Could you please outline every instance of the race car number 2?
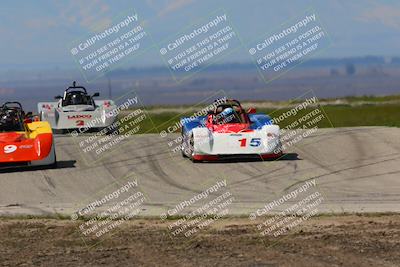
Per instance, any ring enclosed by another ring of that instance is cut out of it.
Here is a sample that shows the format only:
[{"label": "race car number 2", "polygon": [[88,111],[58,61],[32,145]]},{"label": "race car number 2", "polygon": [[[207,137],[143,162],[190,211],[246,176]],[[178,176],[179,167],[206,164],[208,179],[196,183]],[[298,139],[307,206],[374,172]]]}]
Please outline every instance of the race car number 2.
[{"label": "race car number 2", "polygon": [[[249,143],[249,145],[253,147],[257,147],[261,145],[261,138],[252,138]],[[240,147],[246,147],[247,145],[247,138],[245,138],[237,140],[240,142]]]}]

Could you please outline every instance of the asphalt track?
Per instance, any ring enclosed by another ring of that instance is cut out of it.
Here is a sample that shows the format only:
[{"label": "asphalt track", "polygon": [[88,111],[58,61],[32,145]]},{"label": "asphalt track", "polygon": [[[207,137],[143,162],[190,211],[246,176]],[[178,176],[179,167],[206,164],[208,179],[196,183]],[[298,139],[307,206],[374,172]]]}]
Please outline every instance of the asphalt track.
[{"label": "asphalt track", "polygon": [[357,128],[323,129],[318,131],[285,151],[288,155],[284,159],[273,161],[264,161],[209,163],[194,164],[177,153],[172,153],[167,143],[178,135],[167,136],[163,138],[156,134],[138,135],[131,137],[111,152],[103,153],[102,158],[96,162],[89,160],[73,141],[79,141],[87,137],[56,136],[56,149],[59,165],[57,169],[7,170],[0,172],[0,215],[70,215],[95,200],[116,190],[126,183],[127,179],[137,179],[140,191],[145,194],[146,200],[141,212],[141,216],[157,216],[181,202],[190,199],[218,181],[226,179],[227,189],[235,199],[229,210],[230,215],[245,215],[297,188],[306,182],[315,179],[317,187],[313,189],[321,194],[324,199],[317,210],[322,213],[361,212],[400,212],[400,129],[384,127],[361,127]]}]

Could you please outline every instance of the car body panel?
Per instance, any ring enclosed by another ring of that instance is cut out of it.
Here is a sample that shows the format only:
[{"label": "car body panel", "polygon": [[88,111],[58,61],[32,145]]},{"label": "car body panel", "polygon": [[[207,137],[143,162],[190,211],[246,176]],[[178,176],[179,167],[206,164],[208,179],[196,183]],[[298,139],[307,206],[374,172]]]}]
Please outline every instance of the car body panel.
[{"label": "car body panel", "polygon": [[49,122],[52,128],[57,130],[62,129],[74,129],[83,127],[92,128],[104,128],[109,126],[115,122],[117,118],[112,111],[117,107],[112,100],[96,100],[95,103],[96,107],[84,105],[73,105],[65,107],[60,107],[60,102],[42,102],[38,103],[38,109],[41,119]]},{"label": "car body panel", "polygon": [[[213,123],[213,115],[201,116],[193,118],[181,118],[182,132],[182,154],[194,160],[200,160],[211,161],[223,158],[247,156],[255,156],[263,159],[276,158],[280,157],[282,153],[280,138],[280,129],[278,125],[274,125],[272,119],[268,115],[260,113],[247,113],[244,121],[233,123],[223,123],[221,124]],[[241,109],[240,103],[235,100],[238,103]]]},{"label": "car body panel", "polygon": [[68,87],[64,92],[63,96],[57,96],[58,101],[54,102],[42,102],[38,103],[38,112],[41,120],[49,122],[52,129],[57,130],[82,129],[88,130],[91,129],[103,129],[113,124],[117,118],[117,114],[113,111],[116,107],[114,101],[110,100],[94,100],[94,97],[99,96],[99,94],[89,95],[84,87],[80,86],[76,86],[76,82],[73,82],[73,86]]},{"label": "car body panel", "polygon": [[9,163],[19,163],[29,165],[49,165],[55,163],[55,151],[52,130],[49,123],[40,121],[25,124],[26,131],[22,132],[6,132],[0,133],[0,162],[3,166]]}]

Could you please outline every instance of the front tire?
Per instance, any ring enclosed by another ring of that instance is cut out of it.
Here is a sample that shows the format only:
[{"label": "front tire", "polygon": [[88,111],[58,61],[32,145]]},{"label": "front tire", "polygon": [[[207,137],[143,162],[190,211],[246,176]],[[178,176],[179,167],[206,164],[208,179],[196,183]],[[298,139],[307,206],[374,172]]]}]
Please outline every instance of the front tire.
[{"label": "front tire", "polygon": [[194,137],[193,133],[192,133],[189,140],[189,145],[188,149],[190,157],[190,159],[193,163],[197,163],[200,162],[200,161],[193,158],[194,150]]},{"label": "front tire", "polygon": [[185,146],[186,140],[184,139],[186,139],[184,134],[182,129],[181,134],[181,154],[183,158],[188,158],[187,154],[185,153],[186,149],[186,144]]},{"label": "front tire", "polygon": [[57,169],[58,165],[57,162],[57,158],[54,150],[54,162],[50,165],[48,166],[52,169]]}]

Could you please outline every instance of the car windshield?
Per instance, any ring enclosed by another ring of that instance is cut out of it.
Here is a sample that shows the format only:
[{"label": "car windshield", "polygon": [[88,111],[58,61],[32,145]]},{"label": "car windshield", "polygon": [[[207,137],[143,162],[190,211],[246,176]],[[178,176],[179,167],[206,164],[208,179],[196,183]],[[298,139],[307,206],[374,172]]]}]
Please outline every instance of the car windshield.
[{"label": "car windshield", "polygon": [[220,124],[239,123],[246,123],[245,115],[242,110],[238,105],[222,105],[217,108],[216,113],[214,120],[215,124]]},{"label": "car windshield", "polygon": [[23,124],[21,116],[20,118],[20,113],[15,109],[2,109],[4,110],[0,110],[0,132],[7,132],[24,131],[24,127]]},{"label": "car windshield", "polygon": [[63,106],[74,105],[92,105],[93,103],[92,98],[83,92],[77,91],[75,92],[69,92],[66,96],[64,101],[63,99]]}]

